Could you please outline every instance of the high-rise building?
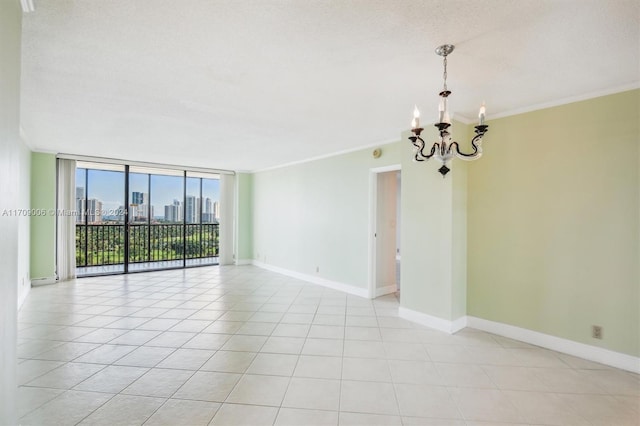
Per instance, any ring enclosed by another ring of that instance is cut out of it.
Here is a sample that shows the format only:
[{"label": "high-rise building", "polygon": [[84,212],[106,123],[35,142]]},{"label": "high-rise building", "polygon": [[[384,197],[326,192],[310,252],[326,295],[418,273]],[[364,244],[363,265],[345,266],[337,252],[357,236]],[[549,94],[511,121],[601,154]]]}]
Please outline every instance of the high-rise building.
[{"label": "high-rise building", "polygon": [[90,199],[86,201],[86,211],[87,223],[100,223],[103,221],[102,216],[102,202],[97,199]]},{"label": "high-rise building", "polygon": [[186,223],[199,223],[198,217],[199,213],[199,203],[200,199],[195,197],[191,195],[187,195],[186,199],[185,212],[185,218]]},{"label": "high-rise building", "polygon": [[149,206],[148,204],[143,204],[139,205],[130,205],[128,212],[129,217],[131,222],[147,222],[149,218],[149,213],[151,213],[151,218],[153,218],[153,206]]},{"label": "high-rise building", "polygon": [[123,206],[119,206],[117,212],[117,213],[115,216],[115,220],[119,222],[123,222],[125,219],[124,215],[125,207]]},{"label": "high-rise building", "polygon": [[131,199],[130,206],[128,212],[130,222],[148,222],[149,217],[153,218],[153,207],[149,205],[149,198],[147,193],[137,192],[135,191],[131,193]]},{"label": "high-rise building", "polygon": [[76,223],[84,223],[84,218],[86,210],[86,200],[83,198],[78,198],[80,199],[76,199]]},{"label": "high-rise building", "polygon": [[220,208],[218,200],[213,203],[213,217],[217,220],[219,220],[220,216]]},{"label": "high-rise building", "polygon": [[83,223],[84,219],[86,206],[85,193],[85,187],[76,187],[76,223]]},{"label": "high-rise building", "polygon": [[211,198],[208,197],[204,199],[203,207],[202,220],[203,223],[212,223],[213,221],[213,204]]},{"label": "high-rise building", "polygon": [[165,221],[170,222],[182,222],[183,216],[183,203],[177,200],[174,200],[173,204],[164,206],[164,217]]},{"label": "high-rise building", "polygon": [[75,203],[76,213],[75,211],[76,219],[76,223],[87,223],[99,223],[103,222],[103,204],[101,200],[93,198],[86,200],[85,187],[76,187],[76,198]]},{"label": "high-rise building", "polygon": [[131,204],[136,205],[142,205],[146,203],[147,199],[148,198],[146,193],[138,192],[133,191],[135,192],[132,192]]}]

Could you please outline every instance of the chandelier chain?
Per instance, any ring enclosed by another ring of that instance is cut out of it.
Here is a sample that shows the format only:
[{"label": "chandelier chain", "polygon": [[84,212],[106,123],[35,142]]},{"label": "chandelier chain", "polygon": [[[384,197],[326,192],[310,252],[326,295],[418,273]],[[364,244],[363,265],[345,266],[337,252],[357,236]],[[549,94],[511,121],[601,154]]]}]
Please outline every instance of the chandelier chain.
[{"label": "chandelier chain", "polygon": [[445,55],[443,60],[444,68],[443,74],[444,86],[444,91],[447,91],[447,56]]}]

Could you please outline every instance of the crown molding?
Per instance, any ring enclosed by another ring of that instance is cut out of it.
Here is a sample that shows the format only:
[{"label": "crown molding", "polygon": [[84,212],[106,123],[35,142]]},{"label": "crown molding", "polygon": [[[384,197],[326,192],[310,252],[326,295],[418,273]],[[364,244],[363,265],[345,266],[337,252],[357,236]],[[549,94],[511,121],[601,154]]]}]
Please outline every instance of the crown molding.
[{"label": "crown molding", "polygon": [[568,97],[553,101],[536,104],[530,106],[509,110],[493,115],[487,116],[487,121],[521,114],[568,104],[583,101],[600,97],[628,91],[638,89],[640,88],[640,81],[611,88],[592,92],[576,96]]}]

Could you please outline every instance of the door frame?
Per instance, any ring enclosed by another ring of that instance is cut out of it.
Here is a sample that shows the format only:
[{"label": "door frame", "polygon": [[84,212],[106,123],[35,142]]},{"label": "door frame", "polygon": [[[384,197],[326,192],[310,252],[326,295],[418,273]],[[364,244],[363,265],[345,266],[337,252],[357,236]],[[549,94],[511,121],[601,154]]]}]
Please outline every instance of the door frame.
[{"label": "door frame", "polygon": [[377,263],[377,243],[376,234],[378,210],[377,206],[378,196],[378,174],[383,173],[403,170],[400,163],[391,165],[369,169],[369,225],[368,256],[369,263],[368,272],[368,299],[374,299],[377,297],[376,290]]}]

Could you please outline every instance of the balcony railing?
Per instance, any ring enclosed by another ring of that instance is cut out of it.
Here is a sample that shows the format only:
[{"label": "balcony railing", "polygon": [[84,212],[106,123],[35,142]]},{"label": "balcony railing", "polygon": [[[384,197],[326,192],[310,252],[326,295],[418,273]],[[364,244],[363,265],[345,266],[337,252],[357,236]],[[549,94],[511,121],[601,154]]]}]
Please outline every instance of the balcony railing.
[{"label": "balcony railing", "polygon": [[[159,262],[186,259],[197,259],[219,257],[219,225],[210,223],[197,224],[128,224],[129,238],[128,263]],[[120,224],[76,224],[76,266],[81,267],[125,264],[125,231],[128,225]]]}]

